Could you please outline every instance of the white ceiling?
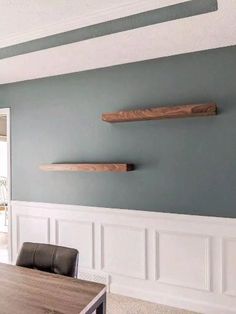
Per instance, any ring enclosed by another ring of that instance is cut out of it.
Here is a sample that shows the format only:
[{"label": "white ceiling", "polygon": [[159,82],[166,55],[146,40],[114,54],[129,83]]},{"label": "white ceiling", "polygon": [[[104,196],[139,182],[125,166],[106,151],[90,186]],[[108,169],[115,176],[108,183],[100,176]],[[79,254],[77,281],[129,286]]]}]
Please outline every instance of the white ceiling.
[{"label": "white ceiling", "polygon": [[[0,60],[0,84],[9,83],[76,72],[151,59],[216,48],[236,45],[236,30],[235,26],[236,16],[236,0],[218,0],[218,11],[148,26],[86,40],[20,55]],[[90,15],[82,21],[92,24],[95,20],[102,19],[105,21],[116,17],[129,15],[132,12],[139,12],[152,9],[159,6],[168,5],[181,2],[180,0],[159,0],[133,1],[131,6],[131,1],[119,0],[120,7],[115,10],[106,8],[107,15],[99,14]],[[50,3],[65,3],[63,2],[76,3],[71,0],[66,1],[58,0],[48,0]],[[59,21],[57,25],[58,30],[62,25],[65,29],[69,24],[64,24]],[[47,27],[41,30],[41,35],[47,33],[51,28]],[[96,0],[92,1],[79,1],[85,3],[94,3],[94,11]],[[105,0],[99,0],[99,4],[102,3],[105,9]],[[0,17],[0,38],[2,33],[1,26],[2,22]],[[46,3],[46,0],[40,0],[41,3]],[[0,0],[0,5],[6,1]],[[113,3],[117,2],[113,0],[108,3]],[[35,36],[37,32],[30,34]],[[27,1],[17,1],[22,3]],[[27,34],[22,32],[22,36]],[[51,11],[52,15],[56,13]]]},{"label": "white ceiling", "polygon": [[109,20],[157,8],[166,6],[177,3],[188,1],[189,0],[0,0],[0,48],[6,46],[12,45],[34,39],[39,38],[66,31]]}]

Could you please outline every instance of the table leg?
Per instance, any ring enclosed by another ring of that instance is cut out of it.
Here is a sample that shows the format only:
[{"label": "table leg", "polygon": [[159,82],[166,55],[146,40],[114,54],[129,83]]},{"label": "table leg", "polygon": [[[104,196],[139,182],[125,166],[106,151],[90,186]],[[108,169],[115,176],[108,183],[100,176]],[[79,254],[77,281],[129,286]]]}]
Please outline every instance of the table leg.
[{"label": "table leg", "polygon": [[87,314],[106,314],[106,293],[104,293],[96,302],[86,313]]},{"label": "table leg", "polygon": [[106,314],[106,297],[105,297],[102,303],[98,306],[96,310],[96,314]]}]

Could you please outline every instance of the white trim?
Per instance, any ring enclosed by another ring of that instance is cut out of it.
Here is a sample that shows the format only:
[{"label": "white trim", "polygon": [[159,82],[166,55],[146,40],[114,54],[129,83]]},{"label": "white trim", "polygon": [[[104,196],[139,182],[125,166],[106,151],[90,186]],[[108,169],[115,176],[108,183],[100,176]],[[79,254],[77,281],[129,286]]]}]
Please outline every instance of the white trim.
[{"label": "white trim", "polygon": [[[188,237],[198,237],[204,240],[205,244],[205,280],[204,287],[200,288],[193,287],[186,285],[182,285],[182,287],[206,291],[210,292],[211,290],[211,279],[210,275],[211,269],[211,244],[210,246],[211,237],[206,235],[198,235],[190,233],[185,232],[181,232],[165,231],[159,230],[155,232],[157,233],[155,238],[157,242],[159,248],[159,239],[161,234],[167,234]],[[158,257],[157,251],[155,255],[156,259],[156,263],[155,261],[156,267],[156,271],[155,280],[157,280],[161,283],[179,286],[180,285],[176,282],[172,281],[166,281],[161,279],[159,275],[160,272],[158,260],[157,255]]]},{"label": "white trim", "polygon": [[[56,34],[61,33],[95,24],[104,22],[116,19],[143,12],[181,3],[190,0],[148,0],[150,1],[142,0],[134,0],[122,5],[121,6],[117,0],[117,4],[109,7],[109,1],[106,9],[94,11],[92,14],[80,16],[82,15],[78,15],[78,17],[73,19],[69,18],[65,20],[51,23],[43,26],[34,30],[30,30],[26,33],[22,34],[16,33],[10,33],[7,38],[0,39],[0,48],[2,48],[13,45],[49,36]],[[27,13],[27,7],[26,10]]]},{"label": "white trim", "polygon": [[12,236],[11,211],[11,135],[10,116],[10,108],[4,108],[0,109],[0,115],[6,115],[7,123],[6,125],[7,129],[6,135],[7,145],[7,187],[8,193],[7,193],[8,213],[8,250],[9,262],[13,261],[12,260]]},{"label": "white trim", "polygon": [[227,282],[226,275],[227,277],[226,270],[226,258],[227,254],[226,245],[228,241],[232,241],[235,242],[235,248],[236,246],[236,237],[226,237],[222,238],[221,246],[222,262],[222,283],[221,290],[222,294],[234,297],[236,297],[236,286],[232,291],[231,289],[227,289]]},{"label": "white trim", "polygon": [[[101,262],[101,268],[102,272],[104,272],[116,275],[124,275],[128,277],[136,278],[141,279],[147,279],[147,254],[146,250],[147,244],[147,232],[146,228],[136,227],[127,226],[118,224],[102,224],[101,227],[101,236],[102,234],[101,241],[101,259],[100,264]],[[125,232],[125,230],[129,231],[131,230],[135,232],[140,233],[142,234],[143,250],[143,258],[142,256],[143,263],[143,267],[141,272],[130,275],[129,273],[120,273],[106,267],[105,264],[104,258],[105,246],[105,241],[104,232],[106,227],[119,228],[121,232],[122,231]]]},{"label": "white trim", "polygon": [[18,215],[14,218],[16,218],[17,232],[17,241],[16,245],[17,251],[19,251],[21,247],[20,242],[21,238],[20,235],[22,232],[20,231],[22,231],[20,227],[20,221],[21,217],[22,219],[37,220],[35,219],[45,222],[46,226],[46,242],[49,243],[50,243],[50,219],[47,217],[42,217],[42,218],[37,216],[29,215]]},{"label": "white trim", "polygon": [[[74,247],[79,250],[82,263],[79,267],[79,271],[85,278],[99,278],[108,282],[108,290],[113,293],[117,293],[146,300],[210,314],[234,314],[236,306],[236,284],[232,279],[236,275],[235,264],[235,253],[236,241],[230,241],[236,239],[236,219],[197,216],[150,212],[122,209],[104,208],[74,205],[68,205],[45,203],[12,201],[13,247],[14,261],[22,241],[44,242]],[[60,237],[57,236],[56,221],[74,221],[73,225],[68,224],[60,230]],[[223,238],[228,244],[226,251],[222,246]],[[93,230],[80,226],[93,225]],[[157,234],[161,235],[158,242]]]},{"label": "white trim", "polygon": [[35,209],[35,207],[40,208],[55,210],[63,210],[84,212],[88,212],[96,214],[107,214],[120,216],[118,215],[124,215],[132,217],[136,214],[142,217],[153,219],[155,218],[167,220],[182,221],[191,222],[195,223],[196,221],[202,224],[214,223],[217,224],[231,224],[236,227],[236,218],[230,218],[218,217],[206,216],[181,214],[164,212],[158,210],[157,212],[151,211],[147,211],[128,209],[122,209],[102,207],[91,206],[79,205],[59,204],[55,203],[35,202],[31,202],[23,201],[12,200],[11,202],[12,206],[20,206],[25,208],[29,207]]},{"label": "white trim", "polygon": [[79,230],[81,224],[86,226],[86,225],[90,227],[91,229],[91,254],[87,267],[90,269],[94,269],[95,265],[95,254],[94,250],[95,246],[94,231],[94,223],[90,221],[85,220],[77,221],[72,220],[68,219],[55,219],[55,243],[56,245],[60,245],[60,239],[59,235],[60,223],[66,223],[71,224],[69,223],[76,224],[77,224]]},{"label": "white trim", "polygon": [[116,293],[122,295],[147,301],[156,303],[170,306],[191,311],[207,314],[235,314],[235,306],[223,306],[217,305],[213,303],[207,302],[203,302],[199,300],[191,300],[185,297],[172,295],[163,293],[158,293],[158,297],[154,291],[144,292],[144,291],[135,287],[127,287],[126,285],[116,284],[116,283],[112,285],[112,293]]}]

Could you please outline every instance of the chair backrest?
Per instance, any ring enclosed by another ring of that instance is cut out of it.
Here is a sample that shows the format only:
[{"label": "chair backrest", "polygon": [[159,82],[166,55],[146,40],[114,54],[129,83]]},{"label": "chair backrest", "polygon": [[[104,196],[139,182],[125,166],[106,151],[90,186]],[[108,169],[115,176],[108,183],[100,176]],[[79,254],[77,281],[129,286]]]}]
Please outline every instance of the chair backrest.
[{"label": "chair backrest", "polygon": [[43,271],[62,275],[72,277],[76,277],[77,273],[78,261],[79,252],[75,249],[53,245],[27,242],[24,242],[22,246],[21,250],[17,259],[16,265],[19,266],[35,269]]}]

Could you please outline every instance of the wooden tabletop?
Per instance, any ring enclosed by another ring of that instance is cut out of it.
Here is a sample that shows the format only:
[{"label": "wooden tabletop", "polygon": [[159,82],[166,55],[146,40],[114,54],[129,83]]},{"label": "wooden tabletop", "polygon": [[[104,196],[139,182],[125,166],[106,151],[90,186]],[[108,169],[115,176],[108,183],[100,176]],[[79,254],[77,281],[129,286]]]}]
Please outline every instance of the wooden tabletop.
[{"label": "wooden tabletop", "polygon": [[105,285],[53,274],[11,265],[0,263],[0,313],[3,314],[50,314],[68,314],[89,313],[96,302],[105,295],[106,290]]}]

